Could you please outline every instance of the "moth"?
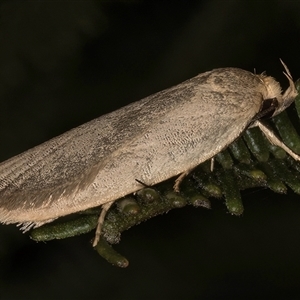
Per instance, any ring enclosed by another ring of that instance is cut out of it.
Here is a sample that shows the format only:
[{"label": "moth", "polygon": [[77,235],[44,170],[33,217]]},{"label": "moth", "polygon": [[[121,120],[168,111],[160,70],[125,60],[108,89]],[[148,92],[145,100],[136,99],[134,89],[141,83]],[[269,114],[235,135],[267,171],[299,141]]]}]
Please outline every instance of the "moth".
[{"label": "moth", "polygon": [[263,117],[272,117],[284,110],[293,102],[297,92],[290,73],[286,65],[282,62],[290,87],[282,94],[280,84],[273,78],[264,74],[256,74],[237,68],[221,68],[200,74],[184,82],[138,101],[86,123],[8,160],[0,163],[0,222],[5,224],[18,223],[24,231],[33,227],[37,227],[63,216],[98,206],[102,206],[102,211],[100,215],[94,245],[98,242],[106,212],[115,200],[143,188],[143,184],[150,186],[179,175],[176,185],[177,190],[181,179],[191,170],[201,163],[212,158],[240,136],[249,126],[258,126],[272,143],[281,147],[295,159],[300,160],[299,156],[294,153],[286,146],[259,120]]}]

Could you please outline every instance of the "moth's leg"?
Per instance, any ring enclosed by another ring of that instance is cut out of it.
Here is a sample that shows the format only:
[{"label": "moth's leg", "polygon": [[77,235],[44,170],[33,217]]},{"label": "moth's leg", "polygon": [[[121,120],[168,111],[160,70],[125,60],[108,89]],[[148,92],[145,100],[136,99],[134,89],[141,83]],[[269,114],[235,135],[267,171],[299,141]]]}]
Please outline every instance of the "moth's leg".
[{"label": "moth's leg", "polygon": [[148,188],[152,187],[143,182],[138,179],[135,179],[135,181],[136,181],[140,184],[145,188],[149,187]]},{"label": "moth's leg", "polygon": [[210,171],[213,172],[214,168],[214,164],[215,160],[213,156],[211,159]]},{"label": "moth's leg", "polygon": [[264,125],[264,124],[257,120],[253,124],[253,126],[258,126],[270,142],[271,143],[281,148],[293,158],[297,161],[300,161],[300,156],[295,153],[282,142],[274,133],[274,132]]},{"label": "moth's leg", "polygon": [[188,169],[188,170],[180,174],[179,177],[176,178],[175,183],[173,187],[174,191],[178,193],[180,192],[180,185],[185,177],[194,169],[192,168],[193,169]]},{"label": "moth's leg", "polygon": [[106,203],[102,205],[102,210],[98,219],[98,222],[95,234],[95,237],[93,243],[93,247],[95,247],[98,243],[100,239],[101,232],[105,217],[109,209],[114,202],[115,201],[111,201],[111,202]]}]

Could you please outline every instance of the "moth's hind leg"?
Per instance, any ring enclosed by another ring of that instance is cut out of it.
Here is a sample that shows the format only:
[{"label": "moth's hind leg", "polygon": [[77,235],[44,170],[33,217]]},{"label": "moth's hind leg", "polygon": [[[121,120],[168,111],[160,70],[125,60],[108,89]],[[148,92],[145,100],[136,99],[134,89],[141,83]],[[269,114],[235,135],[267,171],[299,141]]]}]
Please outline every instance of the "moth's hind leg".
[{"label": "moth's hind leg", "polygon": [[191,168],[193,169],[188,169],[188,170],[182,173],[177,177],[173,186],[174,191],[178,193],[180,192],[180,185],[185,177],[195,168]]},{"label": "moth's hind leg", "polygon": [[[175,183],[173,186],[174,191],[178,193],[180,192],[180,185],[185,177],[192,171],[195,169],[193,168],[192,168],[182,173],[176,178]],[[215,157],[211,158],[211,164],[210,169],[212,173],[214,169],[214,158]]]},{"label": "moth's hind leg", "polygon": [[97,229],[96,227],[95,237],[93,243],[93,247],[95,247],[98,243],[100,239],[101,232],[105,217],[109,209],[114,202],[115,201],[112,201],[102,205],[102,210],[99,216],[98,220]]}]

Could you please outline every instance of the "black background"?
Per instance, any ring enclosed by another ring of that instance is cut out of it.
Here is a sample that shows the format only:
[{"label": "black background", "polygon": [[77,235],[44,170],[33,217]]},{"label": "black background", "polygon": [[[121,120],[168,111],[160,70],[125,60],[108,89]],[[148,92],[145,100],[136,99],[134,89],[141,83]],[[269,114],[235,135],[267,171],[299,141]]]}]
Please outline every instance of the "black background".
[{"label": "black background", "polygon": [[[295,79],[300,77],[299,45],[300,41],[300,2],[296,1],[184,1],[171,3],[160,1],[0,1],[0,161],[6,159],[84,122],[208,70],[218,67],[238,67],[259,73],[265,71],[287,86],[287,81],[282,74],[279,57],[287,64]],[[286,195],[278,195],[265,189],[243,191],[245,211],[242,217],[235,217],[228,214],[222,200],[213,200],[213,210],[197,209],[189,207],[172,211],[133,228],[123,234],[121,243],[115,247],[131,261],[128,269],[119,269],[110,265],[94,252],[89,242],[94,234],[63,240],[37,244],[24,235],[13,225],[0,227],[0,299],[247,299],[264,299],[268,297],[283,299],[295,299],[300,297],[300,197],[290,192]]]}]

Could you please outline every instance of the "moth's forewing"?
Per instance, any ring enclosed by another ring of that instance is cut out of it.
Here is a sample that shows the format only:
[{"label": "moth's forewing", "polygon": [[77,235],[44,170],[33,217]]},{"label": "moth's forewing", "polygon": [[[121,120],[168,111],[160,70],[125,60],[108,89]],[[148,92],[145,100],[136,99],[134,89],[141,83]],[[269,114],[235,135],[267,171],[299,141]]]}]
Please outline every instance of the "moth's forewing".
[{"label": "moth's forewing", "polygon": [[104,204],[140,189],[142,185],[135,180],[138,179],[148,185],[152,185],[177,175],[194,167],[217,154],[239,136],[260,110],[263,100],[261,91],[265,88],[258,76],[240,69],[226,68],[206,72],[169,89],[160,92],[96,119],[6,161],[0,164],[0,221],[6,223],[23,223],[25,227],[33,225],[39,226],[58,217]]}]

